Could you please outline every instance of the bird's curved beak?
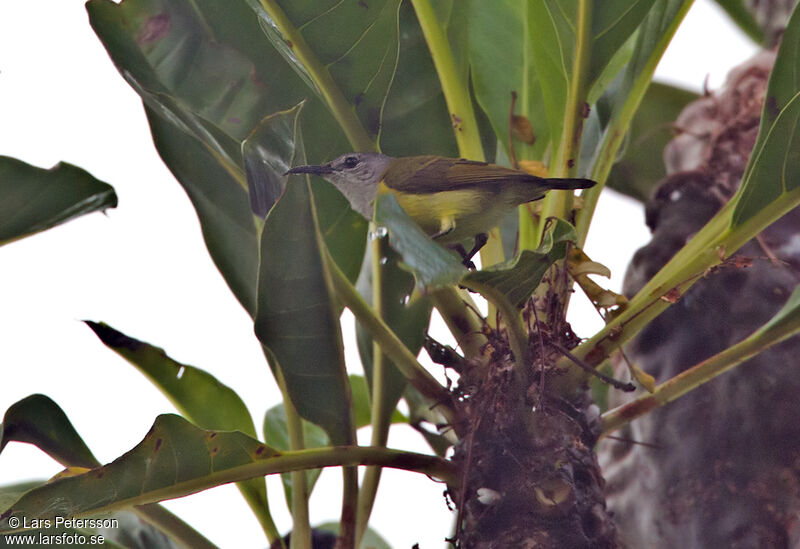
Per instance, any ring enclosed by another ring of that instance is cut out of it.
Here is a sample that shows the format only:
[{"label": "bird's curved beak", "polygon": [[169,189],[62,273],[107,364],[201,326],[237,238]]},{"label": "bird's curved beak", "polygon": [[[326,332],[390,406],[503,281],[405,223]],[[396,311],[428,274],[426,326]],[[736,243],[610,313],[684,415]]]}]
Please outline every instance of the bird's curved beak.
[{"label": "bird's curved beak", "polygon": [[304,173],[316,175],[323,175],[332,173],[332,169],[330,164],[326,164],[324,165],[308,165],[298,166],[291,169],[287,171],[284,175],[302,174]]}]

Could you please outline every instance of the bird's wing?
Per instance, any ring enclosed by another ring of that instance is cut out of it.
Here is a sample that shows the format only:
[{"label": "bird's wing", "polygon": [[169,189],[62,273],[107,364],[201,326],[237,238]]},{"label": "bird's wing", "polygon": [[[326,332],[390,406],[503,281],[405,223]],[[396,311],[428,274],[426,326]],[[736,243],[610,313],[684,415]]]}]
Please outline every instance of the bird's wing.
[{"label": "bird's wing", "polygon": [[421,194],[466,188],[479,185],[484,189],[500,189],[503,184],[513,181],[536,182],[542,179],[520,171],[483,162],[434,156],[417,156],[404,158],[402,163],[391,163],[384,175],[384,183],[392,189],[415,194]]}]

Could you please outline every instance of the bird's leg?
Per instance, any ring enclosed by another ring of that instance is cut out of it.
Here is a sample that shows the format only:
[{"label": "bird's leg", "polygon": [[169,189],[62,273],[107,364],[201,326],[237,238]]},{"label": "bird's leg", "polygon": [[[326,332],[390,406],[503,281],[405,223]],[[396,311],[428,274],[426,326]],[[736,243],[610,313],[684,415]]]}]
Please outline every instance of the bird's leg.
[{"label": "bird's leg", "polygon": [[488,237],[486,233],[480,233],[475,236],[475,240],[473,248],[467,253],[461,244],[452,244],[447,247],[454,250],[460,254],[462,258],[462,264],[469,269],[473,270],[477,269],[475,265],[472,261],[472,259],[484,246],[488,242]]},{"label": "bird's leg", "polygon": [[475,235],[473,247],[467,255],[467,259],[470,260],[484,247],[488,240],[488,235],[485,233],[480,233]]},{"label": "bird's leg", "polygon": [[448,244],[447,247],[457,252],[461,256],[462,260],[462,264],[469,269],[474,270],[477,268],[471,260],[472,256],[468,254],[463,246],[459,243],[455,243],[453,244]]}]

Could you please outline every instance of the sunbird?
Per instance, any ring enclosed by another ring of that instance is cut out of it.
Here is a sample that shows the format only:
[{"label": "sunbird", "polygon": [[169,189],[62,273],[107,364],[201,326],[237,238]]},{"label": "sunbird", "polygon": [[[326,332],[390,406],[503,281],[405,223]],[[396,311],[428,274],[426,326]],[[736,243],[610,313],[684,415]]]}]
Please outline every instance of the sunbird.
[{"label": "sunbird", "polygon": [[[287,174],[315,174],[332,183],[348,200],[353,209],[369,220],[373,218],[375,200],[379,192],[391,192],[405,212],[432,238],[459,251],[467,265],[473,255],[485,244],[488,231],[499,224],[505,213],[522,204],[541,199],[550,189],[569,190],[590,188],[596,183],[592,180],[580,178],[543,178],[518,170],[483,162],[429,155],[396,158],[373,152],[355,152],[342,155],[327,164],[298,166],[289,170]],[[466,254],[460,243],[469,238],[475,238],[475,247]]]}]

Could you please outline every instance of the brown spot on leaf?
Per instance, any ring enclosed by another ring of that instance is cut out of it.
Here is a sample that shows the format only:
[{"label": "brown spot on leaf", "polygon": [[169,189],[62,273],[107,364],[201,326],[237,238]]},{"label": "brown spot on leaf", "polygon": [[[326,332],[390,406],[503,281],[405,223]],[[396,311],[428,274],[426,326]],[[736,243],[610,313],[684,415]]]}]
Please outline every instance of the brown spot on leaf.
[{"label": "brown spot on leaf", "polygon": [[285,41],[287,45],[290,49],[293,49],[293,42],[291,40],[287,40]]},{"label": "brown spot on leaf", "polygon": [[99,469],[96,474],[96,478],[98,478],[99,479],[104,477],[104,471],[103,469]]},{"label": "brown spot on leaf", "polygon": [[153,42],[161,39],[169,32],[170,26],[170,14],[165,12],[160,14],[150,17],[144,23],[137,39],[137,43],[141,45]]},{"label": "brown spot on leaf", "polygon": [[156,451],[157,452],[160,448],[162,444],[163,440],[160,438],[158,438],[155,443],[154,451]]},{"label": "brown spot on leaf", "polygon": [[780,112],[777,100],[775,96],[770,95],[766,98],[765,103],[766,111],[771,120],[775,120]]},{"label": "brown spot on leaf", "polygon": [[512,115],[512,134],[514,138],[531,146],[535,141],[536,138],[530,121],[527,117],[519,115]]},{"label": "brown spot on leaf", "polygon": [[362,91],[355,96],[354,100],[354,104],[357,108],[363,100],[365,95]]},{"label": "brown spot on leaf", "polygon": [[209,439],[212,439],[216,437],[218,433],[212,432],[208,434]]},{"label": "brown spot on leaf", "polygon": [[358,3],[359,6],[365,9],[369,9],[369,5],[363,0],[359,0]]},{"label": "brown spot on leaf", "polygon": [[679,288],[671,288],[666,294],[662,295],[660,299],[668,303],[673,304],[677,302],[681,295]]},{"label": "brown spot on leaf", "polygon": [[261,455],[265,450],[265,446],[260,444],[258,448],[256,448],[255,453],[257,456]]}]

